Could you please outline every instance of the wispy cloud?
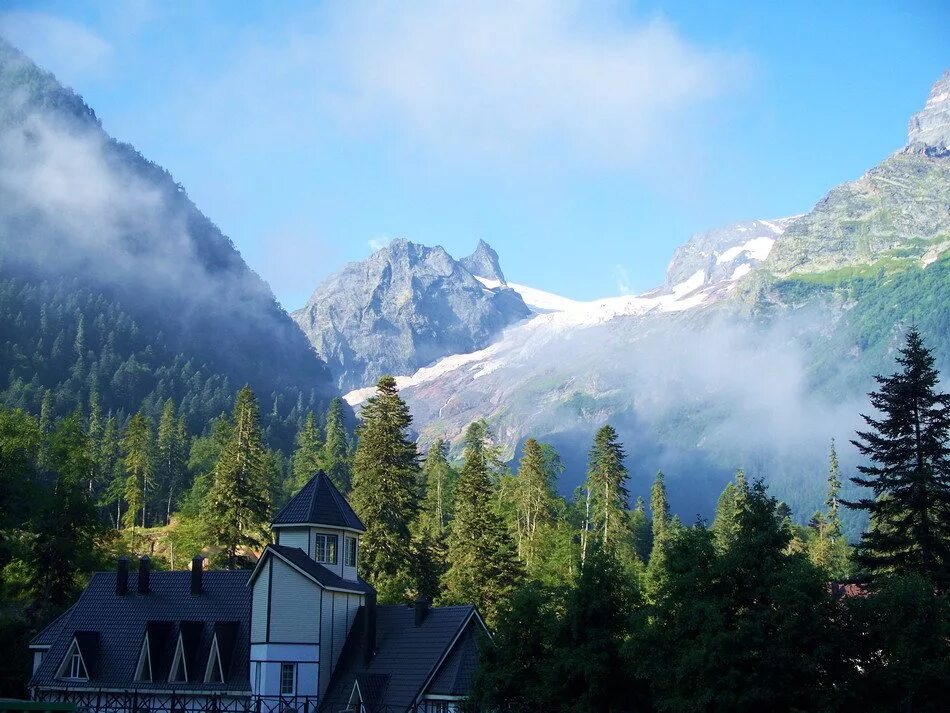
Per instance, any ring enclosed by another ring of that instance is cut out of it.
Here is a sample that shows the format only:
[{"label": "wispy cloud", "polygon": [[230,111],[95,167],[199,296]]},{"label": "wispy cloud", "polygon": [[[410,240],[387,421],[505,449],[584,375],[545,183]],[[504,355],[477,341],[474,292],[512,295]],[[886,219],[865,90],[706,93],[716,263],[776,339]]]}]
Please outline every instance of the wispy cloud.
[{"label": "wispy cloud", "polygon": [[676,126],[695,121],[696,109],[741,87],[748,69],[744,56],[694,44],[661,16],[633,21],[617,3],[541,0],[518,3],[492,1],[457,3],[435,1],[370,3],[357,1],[329,3],[318,11],[300,14],[278,40],[265,45],[253,38],[239,44],[232,64],[203,90],[204,102],[193,106],[205,130],[218,130],[226,106],[228,124],[241,120],[245,130],[281,130],[307,139],[332,123],[335,129],[399,142],[412,148],[454,158],[524,159],[566,154],[599,165],[639,165],[656,155],[657,147],[675,148]]},{"label": "wispy cloud", "polygon": [[379,250],[386,246],[390,242],[390,238],[386,236],[377,236],[367,241],[368,247],[374,252]]},{"label": "wispy cloud", "polygon": [[88,28],[78,23],[48,13],[28,11],[0,12],[0,34],[41,65],[53,69],[62,81],[71,85],[84,77],[101,75],[105,71],[112,56],[112,47],[107,41]]},{"label": "wispy cloud", "polygon": [[617,264],[614,269],[614,274],[617,290],[622,295],[627,295],[631,293],[630,280],[628,269],[623,264]]}]

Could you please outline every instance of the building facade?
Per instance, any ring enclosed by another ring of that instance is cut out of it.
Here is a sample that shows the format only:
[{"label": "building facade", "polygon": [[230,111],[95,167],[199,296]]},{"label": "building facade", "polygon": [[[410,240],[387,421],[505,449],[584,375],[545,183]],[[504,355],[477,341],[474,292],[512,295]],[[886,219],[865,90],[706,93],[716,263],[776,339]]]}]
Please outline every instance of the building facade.
[{"label": "building facade", "polygon": [[411,605],[377,605],[375,590],[356,574],[363,524],[326,475],[318,472],[274,519],[272,544],[266,547],[253,571],[204,571],[201,558],[195,558],[190,572],[152,572],[147,556],[133,573],[123,558],[113,573],[96,573],[75,604],[31,641],[34,663],[31,690],[35,699],[74,701],[82,710],[112,712],[201,711],[263,713],[295,710],[307,713],[358,711],[362,713],[409,711],[448,713],[466,696],[477,658],[477,637],[487,630],[474,607],[430,607],[424,600]]}]

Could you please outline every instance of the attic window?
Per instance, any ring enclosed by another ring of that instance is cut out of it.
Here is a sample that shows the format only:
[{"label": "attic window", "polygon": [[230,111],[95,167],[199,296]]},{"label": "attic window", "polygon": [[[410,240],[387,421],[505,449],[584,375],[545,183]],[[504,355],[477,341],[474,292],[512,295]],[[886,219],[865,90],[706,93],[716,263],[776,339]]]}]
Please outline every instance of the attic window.
[{"label": "attic window", "polygon": [[336,535],[316,534],[314,544],[314,558],[317,562],[327,564],[337,565],[337,545],[338,539]]},{"label": "attic window", "polygon": [[223,674],[217,636],[212,639],[212,644],[204,679],[206,683],[222,683],[224,679]]},{"label": "attic window", "polygon": [[56,676],[63,679],[89,681],[88,671],[79,648],[78,642],[74,639]]},{"label": "attic window", "polygon": [[136,670],[135,681],[142,682],[153,682],[152,664],[151,659],[148,634],[146,633],[143,642]]},{"label": "attic window", "polygon": [[169,675],[169,682],[188,682],[187,664],[182,637],[180,633],[179,635]]}]

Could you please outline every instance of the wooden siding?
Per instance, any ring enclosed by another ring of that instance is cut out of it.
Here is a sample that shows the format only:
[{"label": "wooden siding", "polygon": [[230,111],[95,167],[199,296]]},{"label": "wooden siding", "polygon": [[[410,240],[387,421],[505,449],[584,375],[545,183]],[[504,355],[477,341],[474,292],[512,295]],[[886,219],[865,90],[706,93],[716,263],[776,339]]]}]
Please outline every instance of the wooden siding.
[{"label": "wooden siding", "polygon": [[279,534],[279,544],[283,546],[299,548],[309,555],[313,554],[310,548],[310,541],[309,533],[307,528],[281,528],[277,531]]},{"label": "wooden siding", "polygon": [[267,641],[268,584],[270,576],[269,570],[271,563],[267,561],[253,585],[252,609],[251,624],[251,643],[262,643]]},{"label": "wooden siding", "polygon": [[319,627],[320,621],[319,603],[320,599],[320,587],[277,558],[272,558],[273,580],[271,592],[270,623],[270,641],[286,643],[319,643],[320,631]]}]

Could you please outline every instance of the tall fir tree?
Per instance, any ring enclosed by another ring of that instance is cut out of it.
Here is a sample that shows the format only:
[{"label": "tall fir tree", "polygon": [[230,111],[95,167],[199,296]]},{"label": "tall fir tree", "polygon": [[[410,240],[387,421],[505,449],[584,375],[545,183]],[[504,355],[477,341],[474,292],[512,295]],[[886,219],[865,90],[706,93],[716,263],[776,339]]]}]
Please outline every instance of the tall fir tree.
[{"label": "tall fir tree", "polygon": [[346,430],[343,403],[340,398],[335,397],[330,402],[326,416],[325,431],[325,439],[322,451],[322,468],[339,490],[346,495],[352,487],[352,477],[350,443]]},{"label": "tall fir tree", "polygon": [[291,494],[296,494],[310,479],[317,471],[321,470],[323,462],[323,445],[319,428],[312,412],[308,412],[303,424],[298,431],[296,439],[296,448],[293,454],[291,464],[292,488]]},{"label": "tall fir tree", "polygon": [[87,480],[90,464],[88,437],[84,430],[82,414],[78,410],[61,420],[49,436],[49,468],[56,475],[51,488],[41,495],[41,503],[37,514],[35,534],[29,548],[29,587],[33,596],[34,611],[41,616],[61,612],[76,596],[82,574],[91,570],[97,563],[96,543],[104,528],[88,492]]},{"label": "tall fir tree", "polygon": [[103,484],[106,476],[100,467],[99,454],[103,445],[104,428],[103,415],[97,390],[91,390],[90,395],[89,414],[86,426],[89,470],[87,478],[87,490],[92,498]]},{"label": "tall fir tree", "polygon": [[950,396],[936,392],[940,375],[934,367],[934,359],[917,330],[912,327],[897,359],[900,369],[889,377],[877,376],[878,390],[870,394],[870,402],[881,417],[862,416],[870,430],[859,431],[853,443],[872,464],[858,466],[861,475],[851,479],[854,483],[871,489],[873,496],[845,503],[849,507],[868,512],[872,525],[864,534],[856,552],[857,562],[873,574],[897,573],[916,573],[928,579],[942,590],[950,589]]},{"label": "tall fir tree", "polygon": [[597,430],[589,455],[587,478],[585,488],[585,522],[582,537],[582,555],[585,559],[590,545],[590,538],[598,538],[605,551],[615,553],[619,551],[629,530],[627,523],[628,493],[626,486],[628,475],[624,462],[625,454],[616,430],[608,424]]},{"label": "tall fir tree", "polygon": [[440,539],[446,534],[452,510],[451,505],[452,492],[457,476],[448,460],[448,446],[443,439],[439,438],[432,443],[428,451],[422,467],[421,494],[421,509],[419,517],[419,530],[432,539]]},{"label": "tall fir tree", "polygon": [[269,493],[269,465],[261,431],[259,403],[251,388],[246,385],[236,395],[233,412],[231,433],[215,464],[212,481],[208,494],[205,518],[213,543],[222,548],[227,557],[227,568],[237,568],[239,548],[260,546],[266,538],[265,529],[270,510]]},{"label": "tall fir tree", "polygon": [[544,445],[530,437],[524,443],[515,485],[516,530],[518,554],[527,569],[531,569],[536,560],[541,531],[553,522],[555,499],[554,485],[560,464],[560,460],[555,451],[549,447],[547,453]]},{"label": "tall fir tree", "polygon": [[386,375],[378,381],[375,395],[367,400],[360,414],[361,422],[357,430],[358,443],[353,463],[353,487],[350,499],[366,530],[361,540],[360,569],[362,576],[375,585],[382,601],[401,601],[412,597],[418,590],[413,575],[415,558],[426,554],[416,552],[411,539],[411,530],[419,508],[417,482],[419,470],[416,447],[407,433],[412,420],[407,406],[398,394],[395,379]]},{"label": "tall fir tree", "polygon": [[718,501],[713,522],[711,529],[716,547],[719,552],[725,552],[735,539],[738,532],[738,514],[748,494],[748,487],[743,469],[737,469],[734,481],[727,484]]},{"label": "tall fir tree", "polygon": [[647,571],[647,584],[648,592],[652,597],[661,587],[666,568],[666,551],[671,528],[671,520],[664,474],[660,470],[656,476],[651,489],[650,508],[651,506],[652,546]]},{"label": "tall fir tree", "polygon": [[836,536],[841,534],[841,523],[839,507],[840,500],[841,478],[840,466],[834,439],[832,439],[829,454],[829,467],[827,477],[826,514],[831,531]]},{"label": "tall fir tree", "polygon": [[468,427],[465,437],[465,461],[460,473],[455,494],[455,512],[448,544],[448,560],[450,564],[443,581],[445,601],[451,603],[474,603],[491,626],[521,580],[522,574],[514,543],[494,506],[495,495],[489,465],[488,431],[484,422],[475,422]]},{"label": "tall fir tree", "polygon": [[124,521],[125,527],[130,528],[133,548],[135,540],[135,528],[137,519],[143,528],[146,526],[147,504],[154,480],[154,459],[152,426],[150,420],[139,411],[130,420],[123,435],[122,446],[124,455],[125,483],[124,497],[126,505]]},{"label": "tall fir tree", "polygon": [[176,415],[175,405],[172,399],[167,399],[163,406],[159,424],[156,451],[156,504],[164,516],[165,523],[169,523],[177,492],[184,484],[186,469],[186,445],[183,441],[179,426],[179,419]]}]

